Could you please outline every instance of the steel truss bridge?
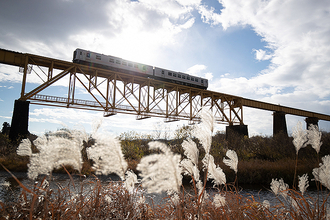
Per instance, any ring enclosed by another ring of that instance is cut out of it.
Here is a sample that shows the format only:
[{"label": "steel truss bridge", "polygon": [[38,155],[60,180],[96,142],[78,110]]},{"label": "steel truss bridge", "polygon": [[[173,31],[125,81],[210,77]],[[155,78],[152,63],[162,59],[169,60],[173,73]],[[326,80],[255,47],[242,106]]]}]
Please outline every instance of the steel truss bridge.
[{"label": "steel truss bridge", "polygon": [[[247,99],[237,96],[175,84],[122,72],[88,66],[42,56],[5,50],[0,48],[0,63],[17,66],[23,74],[21,93],[19,100],[24,101],[28,101],[32,104],[101,111],[103,111],[105,117],[119,113],[132,114],[136,115],[138,120],[151,117],[163,117],[167,122],[179,120],[188,120],[193,123],[200,120],[198,115],[202,107],[206,107],[212,110],[215,117],[216,122],[231,125],[244,125],[243,120],[243,106],[276,112],[281,112],[288,114],[323,120],[330,121],[330,116],[303,110]],[[68,87],[67,93],[64,97],[41,94],[47,88],[60,82]],[[29,91],[26,91],[28,78],[33,76],[40,78],[40,84]],[[89,95],[89,99],[79,99],[77,89],[83,88]]]}]

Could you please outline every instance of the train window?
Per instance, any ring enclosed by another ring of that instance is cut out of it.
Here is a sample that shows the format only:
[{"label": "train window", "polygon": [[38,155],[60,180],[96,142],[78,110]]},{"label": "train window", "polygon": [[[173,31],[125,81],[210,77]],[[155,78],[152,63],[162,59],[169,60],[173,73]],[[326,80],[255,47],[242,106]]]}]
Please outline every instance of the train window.
[{"label": "train window", "polygon": [[204,83],[203,80],[204,79],[201,79],[201,83]]},{"label": "train window", "polygon": [[172,76],[172,72],[168,72],[168,75],[171,76]]},{"label": "train window", "polygon": [[112,57],[111,59],[110,57],[109,62],[114,63],[114,59]]},{"label": "train window", "polygon": [[86,57],[90,58],[90,53],[88,53],[87,52]]},{"label": "train window", "polygon": [[176,73],[173,73],[173,76],[176,77],[177,76]]},{"label": "train window", "polygon": [[161,74],[164,74],[164,70],[162,70]]},{"label": "train window", "polygon": [[122,65],[123,65],[127,66],[127,62],[126,61],[122,61]]},{"label": "train window", "polygon": [[187,80],[190,80],[190,78],[191,77],[187,76]]},{"label": "train window", "polygon": [[185,75],[182,75],[182,79],[185,79],[186,78]]},{"label": "train window", "polygon": [[134,64],[134,68],[138,68],[138,65],[136,64]]},{"label": "train window", "polygon": [[143,64],[142,70],[145,71],[146,71],[147,67],[144,65]]},{"label": "train window", "polygon": [[133,64],[132,63],[128,63],[129,68],[130,67],[133,67]]},{"label": "train window", "polygon": [[80,55],[82,55],[82,51],[80,51]]},{"label": "train window", "polygon": [[195,78],[191,77],[191,81],[194,81],[194,79]]},{"label": "train window", "polygon": [[120,60],[116,60],[116,64],[121,64]]},{"label": "train window", "polygon": [[195,82],[198,82],[198,78],[195,78]]},{"label": "train window", "polygon": [[96,55],[96,59],[101,60],[101,55]]},{"label": "train window", "polygon": [[178,78],[181,78],[181,74],[178,74]]}]

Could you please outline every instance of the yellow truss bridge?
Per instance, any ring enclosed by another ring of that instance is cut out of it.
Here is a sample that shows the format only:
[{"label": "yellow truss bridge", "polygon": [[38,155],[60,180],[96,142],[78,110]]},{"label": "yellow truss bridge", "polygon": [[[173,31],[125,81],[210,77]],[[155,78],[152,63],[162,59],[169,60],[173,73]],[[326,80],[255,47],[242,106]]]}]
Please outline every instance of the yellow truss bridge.
[{"label": "yellow truss bridge", "polygon": [[[16,109],[28,111],[28,104],[35,104],[71,108],[102,111],[105,117],[119,113],[132,114],[136,115],[138,120],[151,117],[163,117],[166,121],[187,120],[193,123],[200,120],[198,115],[202,107],[206,107],[212,110],[215,117],[216,122],[225,124],[237,131],[247,134],[247,127],[243,121],[243,107],[250,107],[274,112],[274,117],[273,134],[277,133],[282,130],[286,133],[285,114],[289,114],[306,117],[307,124],[317,124],[319,120],[330,121],[330,116],[323,114],[267,103],[222,93],[185,86],[176,84],[115,71],[83,65],[61,60],[30,54],[11,51],[0,48],[0,63],[17,66],[23,74],[22,82],[21,95],[19,99],[15,102],[14,112],[12,122],[12,127],[23,127],[15,124],[28,120],[28,112],[26,117],[21,118],[15,115]],[[52,96],[45,94],[41,94],[45,89],[53,85],[60,80],[64,81],[68,88],[68,92],[64,97]],[[37,76],[40,80],[40,84],[31,90],[26,92],[28,78],[32,75]],[[76,93],[77,87],[82,88],[89,94],[89,99],[78,99]],[[27,121],[25,126],[27,131]]]}]

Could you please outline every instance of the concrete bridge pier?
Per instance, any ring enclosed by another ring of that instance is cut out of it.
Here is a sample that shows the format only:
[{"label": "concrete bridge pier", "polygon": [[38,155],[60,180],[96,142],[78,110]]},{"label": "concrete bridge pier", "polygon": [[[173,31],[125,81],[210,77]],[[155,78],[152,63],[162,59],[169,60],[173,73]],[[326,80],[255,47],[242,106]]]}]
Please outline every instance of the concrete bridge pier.
[{"label": "concrete bridge pier", "polygon": [[12,118],[10,131],[9,136],[9,138],[13,141],[17,140],[18,137],[26,138],[29,133],[28,128],[29,108],[30,101],[15,100],[14,109]]},{"label": "concrete bridge pier", "polygon": [[232,125],[226,126],[226,139],[231,136],[237,134],[235,135],[244,136],[248,136],[248,126],[243,124],[241,125]]},{"label": "concrete bridge pier", "polygon": [[286,121],[285,116],[285,112],[281,111],[275,111],[273,114],[273,136],[277,134],[282,133],[286,135],[286,136],[288,135]]},{"label": "concrete bridge pier", "polygon": [[318,126],[318,123],[319,119],[315,117],[308,117],[305,119],[306,123],[306,129],[308,129],[310,125],[314,125]]}]

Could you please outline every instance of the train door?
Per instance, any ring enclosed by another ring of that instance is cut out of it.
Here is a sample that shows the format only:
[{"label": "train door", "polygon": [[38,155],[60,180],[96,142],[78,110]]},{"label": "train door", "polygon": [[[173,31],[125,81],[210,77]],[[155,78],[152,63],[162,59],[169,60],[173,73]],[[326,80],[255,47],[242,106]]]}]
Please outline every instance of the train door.
[{"label": "train door", "polygon": [[88,52],[84,52],[86,53],[85,56],[85,60],[89,62],[91,61],[91,52],[87,51]]}]

